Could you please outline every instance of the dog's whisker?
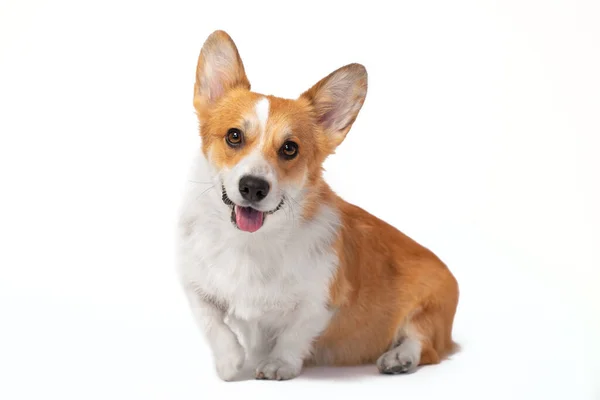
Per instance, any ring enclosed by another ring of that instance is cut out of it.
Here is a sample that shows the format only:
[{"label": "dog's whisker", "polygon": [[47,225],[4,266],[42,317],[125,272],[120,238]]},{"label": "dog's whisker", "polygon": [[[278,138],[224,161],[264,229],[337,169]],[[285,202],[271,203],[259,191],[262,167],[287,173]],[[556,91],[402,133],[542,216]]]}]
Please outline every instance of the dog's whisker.
[{"label": "dog's whisker", "polygon": [[283,198],[287,201],[286,202],[288,205],[289,211],[288,216],[291,215],[290,219],[293,226],[296,226],[298,223],[294,209],[294,204],[292,203],[296,203],[301,210],[301,206],[299,202],[292,197],[284,194]]},{"label": "dog's whisker", "polygon": [[197,201],[199,199],[209,191],[214,188],[214,185],[212,185],[206,189],[199,194],[196,198]]},{"label": "dog's whisker", "polygon": [[[285,214],[287,220],[292,221],[290,222],[294,223],[293,217],[291,215],[291,206],[288,202],[288,207],[284,207],[283,210]],[[285,196],[284,197],[285,199]]]}]

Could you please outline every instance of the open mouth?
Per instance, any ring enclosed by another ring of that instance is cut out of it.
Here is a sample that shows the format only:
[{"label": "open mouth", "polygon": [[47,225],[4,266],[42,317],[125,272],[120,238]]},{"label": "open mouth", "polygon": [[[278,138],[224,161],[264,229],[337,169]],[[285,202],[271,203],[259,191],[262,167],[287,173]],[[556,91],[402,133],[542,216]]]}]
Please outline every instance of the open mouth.
[{"label": "open mouth", "polygon": [[228,196],[223,185],[222,190],[222,199],[225,204],[232,208],[231,220],[235,227],[243,231],[250,232],[250,233],[255,232],[262,227],[267,216],[274,213],[280,209],[283,205],[284,200],[282,199],[278,206],[273,210],[265,212],[246,206],[242,206],[235,204]]}]

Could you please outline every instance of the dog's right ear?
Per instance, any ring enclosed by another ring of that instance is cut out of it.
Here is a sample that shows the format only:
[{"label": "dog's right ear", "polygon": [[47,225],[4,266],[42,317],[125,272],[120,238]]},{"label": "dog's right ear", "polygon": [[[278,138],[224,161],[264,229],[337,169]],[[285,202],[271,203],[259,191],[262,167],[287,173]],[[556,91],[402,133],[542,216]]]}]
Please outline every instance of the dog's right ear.
[{"label": "dog's right ear", "polygon": [[237,87],[242,87],[248,90],[250,89],[250,84],[246,76],[243,64],[234,42],[226,32],[218,30],[214,32],[208,37],[203,46],[198,60],[194,90],[194,106],[200,116],[212,105],[216,103],[227,91]]}]

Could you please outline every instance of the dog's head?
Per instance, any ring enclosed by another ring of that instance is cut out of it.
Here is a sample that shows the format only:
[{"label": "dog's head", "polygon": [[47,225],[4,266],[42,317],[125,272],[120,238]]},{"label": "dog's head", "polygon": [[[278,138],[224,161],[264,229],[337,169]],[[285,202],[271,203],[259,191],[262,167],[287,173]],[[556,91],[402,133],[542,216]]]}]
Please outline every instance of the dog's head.
[{"label": "dog's head", "polygon": [[367,89],[367,72],[361,64],[350,64],[331,73],[295,100],[284,99],[251,92],[242,61],[233,40],[224,31],[216,31],[208,37],[199,55],[194,92],[194,105],[199,119],[203,152],[214,174],[213,178],[220,186],[223,202],[231,207],[231,219],[241,231],[253,232],[259,230],[265,221],[287,205],[298,208],[297,215],[302,212],[311,193],[318,191],[322,181],[322,163],[344,139],[363,104]]}]

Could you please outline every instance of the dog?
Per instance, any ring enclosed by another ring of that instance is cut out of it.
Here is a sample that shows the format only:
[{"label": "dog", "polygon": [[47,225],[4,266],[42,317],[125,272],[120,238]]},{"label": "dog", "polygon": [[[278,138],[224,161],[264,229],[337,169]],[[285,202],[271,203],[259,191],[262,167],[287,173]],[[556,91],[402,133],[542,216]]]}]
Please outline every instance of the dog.
[{"label": "dog", "polygon": [[193,101],[200,127],[201,147],[197,153],[179,219],[178,269],[192,312],[212,351],[218,376],[225,381],[235,380],[244,365],[250,365],[257,379],[286,380],[298,376],[305,365],[351,365],[374,363],[382,374],[411,373],[419,366],[438,363],[457,349],[451,333],[459,295],[457,281],[443,262],[431,252],[390,225],[338,197],[322,178],[322,163],[346,137],[362,106],[367,92],[367,71],[361,64],[351,64],[334,71],[294,100],[253,93],[236,46],[227,33],[215,30],[204,43],[198,59]]}]

